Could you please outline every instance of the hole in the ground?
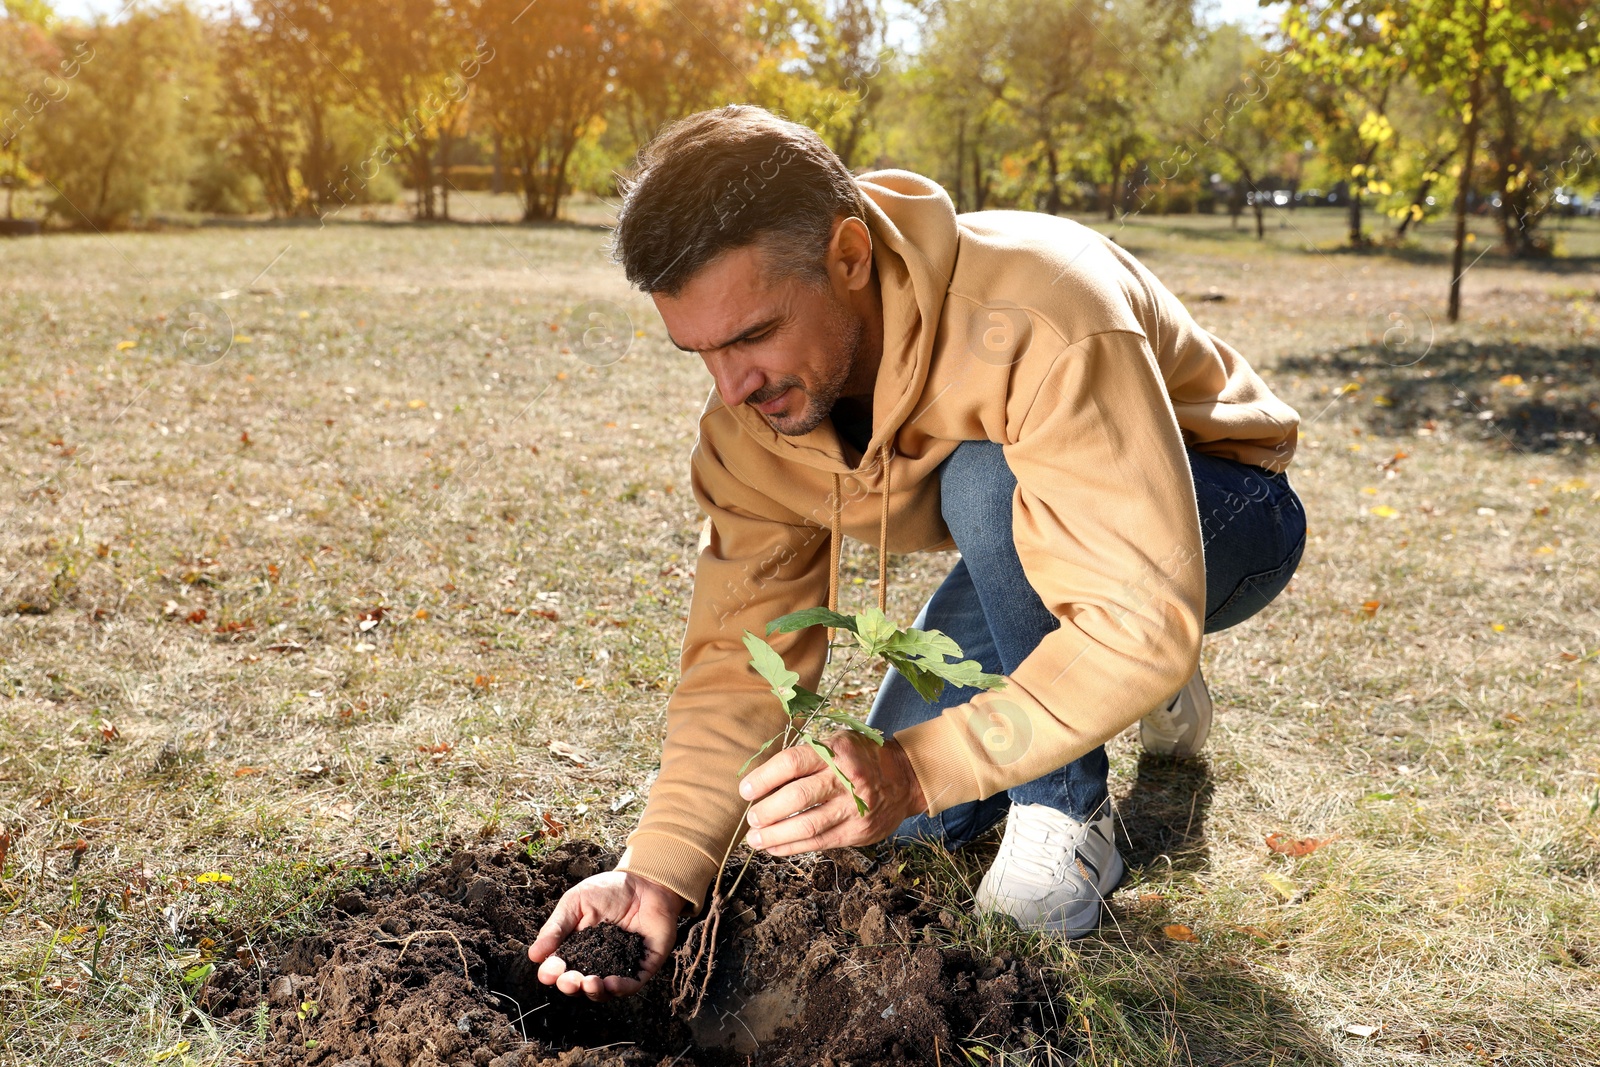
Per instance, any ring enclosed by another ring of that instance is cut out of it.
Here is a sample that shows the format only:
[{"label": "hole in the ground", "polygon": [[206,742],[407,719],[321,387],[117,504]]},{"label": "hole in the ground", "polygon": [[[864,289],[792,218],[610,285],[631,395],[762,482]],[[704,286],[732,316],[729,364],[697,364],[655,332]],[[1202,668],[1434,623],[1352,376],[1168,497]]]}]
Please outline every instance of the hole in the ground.
[{"label": "hole in the ground", "polygon": [[557,1064],[808,1065],[829,1062],[961,1063],[961,1049],[1030,1047],[1043,1027],[1045,992],[1033,967],[1010,957],[976,956],[942,932],[953,921],[903,883],[897,864],[880,867],[861,852],[844,851],[798,861],[757,859],[723,917],[715,977],[700,1015],[691,1022],[670,1012],[671,963],[637,995],[599,1005],[540,984],[525,949],[566,888],[616,862],[592,842],[570,842],[534,856],[501,850],[463,851],[402,885],[381,886],[341,895],[322,933],[295,941],[261,974],[224,964],[210,978],[201,1001],[212,1014],[245,1025],[265,1025],[263,1064],[353,1067],[411,1064],[439,1067],[553,1067]]}]

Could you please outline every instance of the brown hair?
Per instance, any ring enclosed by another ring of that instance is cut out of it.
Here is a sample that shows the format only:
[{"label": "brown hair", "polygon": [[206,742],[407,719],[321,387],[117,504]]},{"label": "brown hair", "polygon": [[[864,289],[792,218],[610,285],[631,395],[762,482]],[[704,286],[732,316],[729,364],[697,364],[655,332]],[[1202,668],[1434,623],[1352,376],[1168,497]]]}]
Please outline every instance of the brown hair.
[{"label": "brown hair", "polygon": [[620,182],[623,198],[612,240],[612,258],[623,266],[628,281],[642,291],[676,296],[696,273],[723,253],[760,241],[773,277],[801,277],[814,284],[826,284],[825,254],[835,220],[841,216],[867,217],[864,197],[847,167],[813,130],[753,105],[732,104],[691,114],[669,125],[639,151],[634,171]]}]

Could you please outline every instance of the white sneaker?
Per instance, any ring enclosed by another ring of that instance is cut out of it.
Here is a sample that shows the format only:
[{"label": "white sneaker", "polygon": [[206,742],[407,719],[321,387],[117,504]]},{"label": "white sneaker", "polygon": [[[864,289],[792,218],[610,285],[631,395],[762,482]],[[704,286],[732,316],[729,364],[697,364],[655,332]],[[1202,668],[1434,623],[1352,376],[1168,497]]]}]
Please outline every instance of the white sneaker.
[{"label": "white sneaker", "polygon": [[1014,803],[1009,809],[1005,831],[998,853],[974,895],[978,909],[998,911],[1013,916],[1024,929],[1053,931],[1072,938],[1087,935],[1098,927],[1102,900],[1121,882],[1125,864],[1112,841],[1113,825],[1109,804],[1100,815],[1085,823],[1046,805]]},{"label": "white sneaker", "polygon": [[1192,757],[1200,751],[1206,741],[1213,720],[1213,703],[1201,671],[1198,666],[1193,676],[1166,705],[1148,713],[1140,722],[1140,740],[1145,751],[1153,754],[1178,757]]}]

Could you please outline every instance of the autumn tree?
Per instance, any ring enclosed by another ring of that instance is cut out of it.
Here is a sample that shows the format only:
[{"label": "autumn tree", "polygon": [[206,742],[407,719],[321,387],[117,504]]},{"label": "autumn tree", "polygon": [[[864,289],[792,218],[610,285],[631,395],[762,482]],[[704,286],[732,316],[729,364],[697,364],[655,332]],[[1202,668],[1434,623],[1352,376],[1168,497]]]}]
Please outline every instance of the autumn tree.
[{"label": "autumn tree", "polygon": [[1001,13],[1004,0],[944,0],[930,10],[913,82],[927,110],[927,133],[938,149],[938,174],[949,187],[958,211],[981,210],[988,204],[1000,155],[1011,132],[1004,97],[1011,77],[1006,50],[1008,35]]},{"label": "autumn tree", "polygon": [[180,4],[160,9],[133,8],[119,22],[63,23],[54,32],[61,53],[83,57],[66,97],[29,129],[38,138],[38,168],[53,195],[48,208],[69,223],[101,229],[118,228],[157,209],[180,209],[187,205],[190,178],[207,148],[202,140],[210,125],[209,102],[215,99],[215,69],[206,24],[194,11]]},{"label": "autumn tree", "polygon": [[630,9],[616,0],[544,0],[530,7],[524,0],[480,0],[472,15],[480,38],[493,48],[492,60],[485,61],[482,74],[483,112],[519,171],[524,221],[555,218],[568,187],[566,175],[579,140],[603,123],[607,105],[613,100],[635,31]]},{"label": "autumn tree", "polygon": [[1342,174],[1349,191],[1348,244],[1358,248],[1370,243],[1362,218],[1367,195],[1385,195],[1393,186],[1382,177],[1382,154],[1395,148],[1397,135],[1389,114],[1390,102],[1409,67],[1410,55],[1391,38],[1394,16],[1392,0],[1346,0],[1334,3],[1300,0],[1289,4],[1281,27],[1287,42],[1284,60],[1299,71],[1318,146],[1326,162]]},{"label": "autumn tree", "polygon": [[1266,197],[1271,191],[1263,181],[1294,153],[1304,119],[1300,101],[1281,77],[1283,67],[1278,57],[1267,51],[1251,36],[1232,24],[1218,27],[1192,56],[1180,84],[1180,130],[1191,141],[1200,160],[1214,163],[1251,196],[1257,239],[1264,239]]},{"label": "autumn tree", "polygon": [[749,5],[743,0],[635,0],[630,5],[631,30],[625,63],[620,65],[610,113],[625,126],[632,144],[642,145],[671,120],[720,103],[729,92],[738,91],[753,60],[753,40],[740,31]]},{"label": "autumn tree", "polygon": [[71,81],[81,67],[83,55],[64,55],[47,30],[52,13],[43,5],[7,0],[4,17],[0,19],[0,183],[6,190],[5,219],[15,219],[15,192],[34,181],[34,174],[27,166],[25,148],[33,141],[27,132],[34,122],[71,93]]},{"label": "autumn tree", "polygon": [[328,9],[333,15],[328,31],[334,69],[320,76],[347,79],[356,105],[384,127],[387,145],[376,161],[401,160],[413,189],[416,219],[448,218],[448,155],[452,141],[460,134],[465,105],[476,78],[492,61],[496,43],[475,36],[465,10],[442,0],[350,0]]}]

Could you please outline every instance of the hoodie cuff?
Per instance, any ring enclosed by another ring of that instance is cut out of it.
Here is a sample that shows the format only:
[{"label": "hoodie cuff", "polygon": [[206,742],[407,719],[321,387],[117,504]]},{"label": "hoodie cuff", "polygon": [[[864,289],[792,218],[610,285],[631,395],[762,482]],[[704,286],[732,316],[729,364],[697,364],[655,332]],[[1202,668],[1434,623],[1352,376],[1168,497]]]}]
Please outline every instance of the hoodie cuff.
[{"label": "hoodie cuff", "polygon": [[688,900],[692,906],[691,916],[697,916],[702,911],[707,890],[718,873],[720,858],[709,856],[696,847],[671,836],[652,831],[634,832],[615,869],[632,873],[662,885]]},{"label": "hoodie cuff", "polygon": [[946,713],[929,720],[897,731],[893,735],[905,751],[927,801],[926,815],[931,817],[952,806],[981,799],[979,783],[971,765],[970,751],[958,723]]}]

